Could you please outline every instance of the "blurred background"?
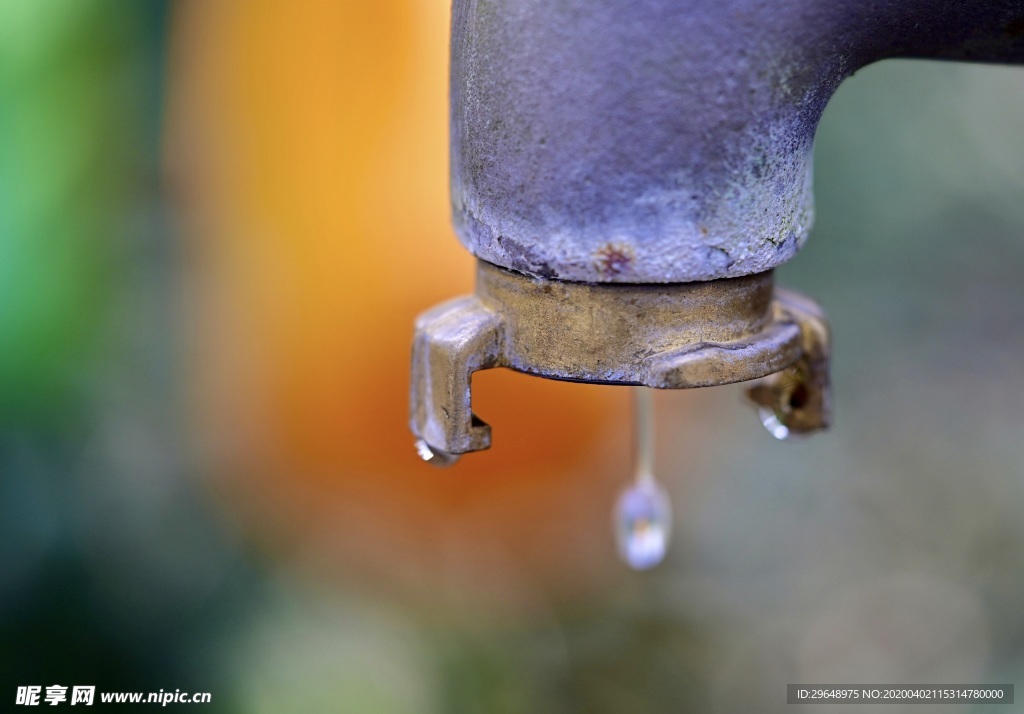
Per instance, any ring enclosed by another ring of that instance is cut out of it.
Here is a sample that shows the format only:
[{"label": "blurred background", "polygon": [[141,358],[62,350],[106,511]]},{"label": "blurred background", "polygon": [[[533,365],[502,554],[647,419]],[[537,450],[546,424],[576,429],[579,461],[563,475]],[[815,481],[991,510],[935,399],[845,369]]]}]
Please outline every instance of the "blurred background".
[{"label": "blurred background", "polygon": [[617,561],[610,512],[630,474],[628,390],[548,382],[500,370],[475,379],[476,410],[495,427],[495,448],[444,472],[417,461],[405,423],[411,321],[421,309],[471,289],[472,262],[449,229],[447,189],[447,3],[403,0],[270,2],[116,2],[112,0],[3,0],[0,13],[0,672],[5,699],[20,685],[93,684],[104,691],[209,690],[214,712],[784,712],[786,682],[1023,683],[1024,662],[1024,197],[1024,69],[900,61],[871,66],[844,84],[825,113],[816,147],[817,222],[808,246],[778,277],[820,301],[834,327],[835,428],[806,441],[776,443],[742,402],[740,386],[657,395],[657,471],[674,496],[676,529],[667,562],[654,572],[633,574]]}]

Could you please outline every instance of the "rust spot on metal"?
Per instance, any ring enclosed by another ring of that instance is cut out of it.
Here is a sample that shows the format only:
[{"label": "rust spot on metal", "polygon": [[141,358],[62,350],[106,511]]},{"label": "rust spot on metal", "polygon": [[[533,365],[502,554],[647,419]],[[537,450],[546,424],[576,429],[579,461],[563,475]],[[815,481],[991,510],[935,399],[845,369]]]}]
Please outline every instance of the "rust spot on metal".
[{"label": "rust spot on metal", "polygon": [[602,275],[606,277],[613,277],[621,274],[629,270],[635,257],[632,247],[627,244],[617,243],[608,243],[597,250],[595,257],[595,265]]}]

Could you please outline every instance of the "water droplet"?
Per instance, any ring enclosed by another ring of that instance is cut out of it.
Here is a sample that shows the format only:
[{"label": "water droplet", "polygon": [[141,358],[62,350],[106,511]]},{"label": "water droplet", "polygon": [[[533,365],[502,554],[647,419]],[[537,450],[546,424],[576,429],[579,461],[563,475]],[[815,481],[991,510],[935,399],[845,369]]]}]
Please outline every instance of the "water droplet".
[{"label": "water droplet", "polygon": [[452,454],[432,447],[422,439],[418,439],[415,443],[416,451],[420,458],[435,467],[444,468],[452,466],[459,461],[460,455],[456,454]]},{"label": "water droplet", "polygon": [[665,556],[671,531],[671,506],[667,493],[651,476],[638,480],[621,495],[616,506],[616,533],[620,554],[627,564],[638,570],[648,569],[660,563]]},{"label": "water droplet", "polygon": [[764,426],[773,437],[779,440],[787,440],[792,436],[792,432],[779,416],[774,409],[764,406],[758,408],[758,414],[761,421]]}]

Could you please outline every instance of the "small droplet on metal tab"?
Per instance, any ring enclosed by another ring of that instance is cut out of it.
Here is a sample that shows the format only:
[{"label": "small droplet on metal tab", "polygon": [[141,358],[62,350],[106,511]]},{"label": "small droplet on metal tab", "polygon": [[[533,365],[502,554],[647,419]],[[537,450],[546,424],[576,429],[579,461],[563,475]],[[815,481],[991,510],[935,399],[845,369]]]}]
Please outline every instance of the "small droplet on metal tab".
[{"label": "small droplet on metal tab", "polygon": [[634,482],[619,497],[615,510],[615,533],[621,558],[632,568],[642,570],[656,566],[664,559],[670,538],[671,528],[671,505],[666,491],[658,484],[653,475],[654,436],[653,429],[653,406],[650,389],[638,388],[634,390],[634,419],[636,466]]},{"label": "small droplet on metal tab", "polygon": [[779,416],[774,409],[762,405],[758,410],[758,414],[761,421],[764,426],[773,437],[781,441],[790,439],[793,435],[790,429]]},{"label": "small droplet on metal tab", "polygon": [[640,479],[621,495],[616,506],[616,534],[620,555],[629,566],[638,570],[648,569],[659,564],[665,558],[671,530],[671,507],[666,491],[652,478]]},{"label": "small droplet on metal tab", "polygon": [[446,468],[452,466],[459,461],[460,455],[450,453],[435,449],[422,439],[418,439],[415,443],[416,452],[422,460],[433,466],[440,468]]}]

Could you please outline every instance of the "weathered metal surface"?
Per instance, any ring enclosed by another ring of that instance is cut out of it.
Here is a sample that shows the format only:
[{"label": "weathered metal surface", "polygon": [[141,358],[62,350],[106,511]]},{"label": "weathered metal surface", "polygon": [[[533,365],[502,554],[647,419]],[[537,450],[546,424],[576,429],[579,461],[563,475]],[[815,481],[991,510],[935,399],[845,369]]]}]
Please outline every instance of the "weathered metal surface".
[{"label": "weathered metal surface", "polygon": [[[483,308],[501,316],[503,337],[500,363],[518,371],[551,378],[591,382],[648,384],[654,367],[658,382],[673,379],[666,376],[672,370],[663,364],[682,349],[717,343],[732,343],[763,332],[771,317],[772,277],[770,273],[727,280],[698,283],[666,285],[621,284],[615,285],[578,283],[535,278],[478,261],[476,296]],[[684,384],[679,377],[677,386],[699,386]]]},{"label": "weathered metal surface", "polygon": [[866,64],[891,56],[1024,63],[1024,0],[688,0],[454,0],[452,42],[452,196],[455,225],[462,242],[480,259],[537,276],[589,282],[664,283],[717,279],[762,272],[789,260],[804,242],[812,222],[811,155],[814,134],[825,105],[841,81]]},{"label": "weathered metal surface", "polygon": [[784,369],[753,383],[747,390],[748,397],[762,412],[762,420],[768,414],[784,431],[784,435],[775,434],[782,439],[794,435],[805,435],[826,428],[831,424],[830,333],[825,315],[813,301],[793,291],[777,288],[775,292],[775,309],[788,315],[799,324],[801,336],[800,358]]},{"label": "weathered metal surface", "polygon": [[483,307],[477,298],[469,296],[441,304],[417,318],[412,357],[411,425],[415,435],[441,454],[442,462],[445,453],[456,454],[485,449],[490,446],[490,427],[474,417],[470,407],[470,379],[473,372],[498,366],[502,363],[503,319],[499,314]]},{"label": "weathered metal surface", "polygon": [[[491,429],[471,412],[471,375],[476,371],[502,366],[548,378],[669,388],[701,387],[757,379],[803,363],[826,366],[825,381],[808,382],[811,390],[827,390],[827,333],[816,305],[790,296],[781,299],[774,295],[772,272],[706,282],[663,285],[637,284],[585,284],[532,277],[479,261],[476,293],[434,308],[417,319],[413,353],[410,422],[422,455],[444,466],[452,455],[488,448]],[[827,425],[827,393],[812,398],[816,429]]]}]

